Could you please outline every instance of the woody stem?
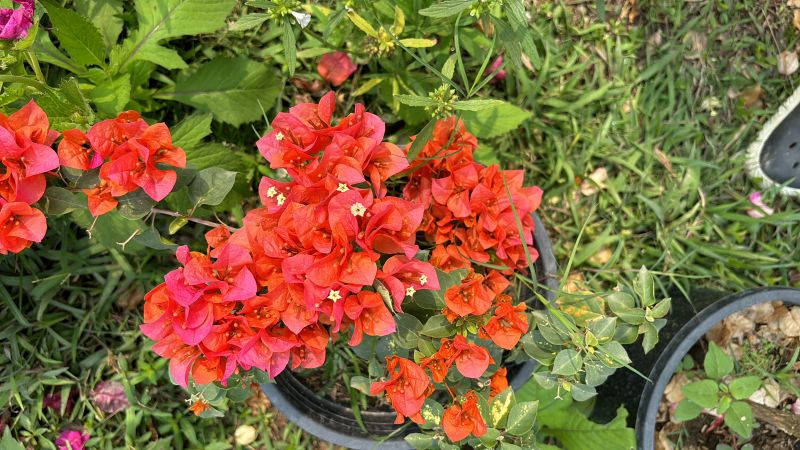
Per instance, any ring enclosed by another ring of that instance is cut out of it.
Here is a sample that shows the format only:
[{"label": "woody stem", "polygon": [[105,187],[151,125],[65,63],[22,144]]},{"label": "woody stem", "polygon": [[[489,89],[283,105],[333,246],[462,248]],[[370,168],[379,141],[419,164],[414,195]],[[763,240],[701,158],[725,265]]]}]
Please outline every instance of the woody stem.
[{"label": "woody stem", "polygon": [[152,211],[153,213],[165,215],[175,217],[183,218],[189,221],[213,228],[221,226],[227,227],[226,228],[231,231],[236,231],[236,228],[233,227],[226,224],[218,223],[201,219],[186,216],[180,213],[172,211],[157,208],[153,208]]}]

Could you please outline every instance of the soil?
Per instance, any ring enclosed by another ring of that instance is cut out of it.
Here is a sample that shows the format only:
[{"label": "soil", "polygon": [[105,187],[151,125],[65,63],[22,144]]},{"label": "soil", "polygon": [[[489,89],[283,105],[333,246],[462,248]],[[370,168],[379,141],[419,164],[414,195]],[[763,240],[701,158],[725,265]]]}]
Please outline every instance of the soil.
[{"label": "soil", "polygon": [[[779,302],[766,305],[758,305],[731,316],[714,328],[687,353],[695,362],[692,371],[702,371],[702,363],[709,341],[713,341],[733,355],[737,363],[737,376],[752,375],[755,370],[773,373],[788,366],[799,343],[800,330],[795,319],[800,317],[800,310],[789,310]],[[679,370],[672,378],[666,389],[659,410],[656,431],[656,450],[714,450],[720,444],[725,444],[736,450],[749,443],[754,449],[785,450],[800,450],[800,438],[789,434],[780,428],[780,424],[758,420],[751,439],[745,440],[733,433],[712,414],[702,414],[696,419],[681,423],[672,419],[671,415],[682,397],[681,387],[692,381],[690,373]],[[794,423],[795,416],[800,423],[800,417],[792,415],[792,404],[800,401],[796,396],[797,389],[773,383],[769,388],[765,387],[751,397],[750,401],[771,409]],[[800,386],[800,363],[792,367],[794,386]]]}]

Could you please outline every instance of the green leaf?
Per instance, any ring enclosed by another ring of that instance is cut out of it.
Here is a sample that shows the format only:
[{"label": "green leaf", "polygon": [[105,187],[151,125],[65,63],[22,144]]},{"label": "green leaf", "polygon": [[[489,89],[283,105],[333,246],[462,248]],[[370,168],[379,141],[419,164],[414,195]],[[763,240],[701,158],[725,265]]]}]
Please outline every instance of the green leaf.
[{"label": "green leaf", "polygon": [[599,346],[601,360],[610,367],[621,367],[632,362],[631,361],[624,347],[619,342],[611,341]]},{"label": "green leaf", "polygon": [[371,382],[368,378],[361,376],[351,376],[350,379],[350,387],[351,387],[365,394],[369,395]]},{"label": "green leaf", "polygon": [[441,73],[448,79],[452,80],[454,73],[457,60],[457,54],[451,54],[442,66]]},{"label": "green leaf", "polygon": [[628,450],[636,448],[635,435],[634,430],[626,426],[627,413],[623,407],[618,408],[616,418],[606,424],[600,424],[592,422],[575,408],[553,409],[544,410],[541,406],[537,419],[542,426],[541,433],[558,439],[566,450]]},{"label": "green leaf", "polygon": [[269,19],[269,15],[265,13],[252,13],[241,17],[230,27],[231,31],[240,31],[249,30],[258,27],[262,24]]},{"label": "green leaf", "polygon": [[245,172],[252,164],[247,161],[243,158],[242,153],[235,150],[220,143],[214,142],[202,144],[189,150],[185,150],[188,163],[197,169],[203,169],[212,167],[216,167],[236,172]]},{"label": "green leaf", "polygon": [[516,405],[516,401],[513,388],[509,387],[495,397],[490,406],[490,413],[492,424],[496,427],[505,427],[506,419],[513,406]]},{"label": "green leaf", "polygon": [[761,387],[762,382],[760,378],[756,376],[746,376],[737,378],[730,382],[728,386],[729,387],[729,391],[734,398],[738,400],[743,400],[748,398]]},{"label": "green leaf", "polygon": [[586,401],[592,398],[598,394],[594,386],[590,386],[586,384],[576,384],[571,385],[571,393],[574,400],[581,402]]},{"label": "green leaf", "polygon": [[634,288],[640,297],[642,306],[647,307],[652,306],[655,302],[655,297],[654,282],[652,274],[643,266],[639,270]]},{"label": "green leaf", "polygon": [[356,91],[354,91],[352,95],[355,97],[363,95],[367,93],[374,88],[380,85],[386,78],[380,77],[370,79],[363,82]]},{"label": "green leaf", "polygon": [[484,435],[480,436],[479,440],[480,440],[483,445],[489,448],[492,448],[497,445],[498,441],[497,440],[500,435],[499,429],[489,427]]},{"label": "green leaf", "polygon": [[453,326],[444,315],[441,314],[435,315],[429,318],[419,333],[427,336],[437,338],[449,337],[452,336],[455,330]]},{"label": "green leaf", "polygon": [[11,434],[10,427],[6,426],[2,438],[0,441],[0,449],[5,450],[25,450],[24,446],[13,438]]},{"label": "green leaf", "polygon": [[410,147],[406,158],[412,163],[416,157],[425,145],[431,138],[437,122],[437,119],[431,119],[416,136]]},{"label": "green leaf", "polygon": [[402,103],[410,106],[421,107],[436,106],[438,103],[434,100],[428,97],[419,96],[415,95],[409,95],[401,94],[394,97]]},{"label": "green leaf", "polygon": [[462,113],[462,118],[468,130],[480,138],[489,138],[499,136],[514,130],[531,117],[533,114],[507,102],[503,102],[495,107],[478,111],[466,111]]},{"label": "green leaf", "polygon": [[211,124],[213,116],[211,113],[202,114],[196,113],[186,117],[173,127],[171,131],[173,145],[180,147],[185,151],[195,148],[205,137],[211,134]]},{"label": "green leaf", "polygon": [[[86,230],[92,228],[91,235],[93,243],[98,242],[105,247],[124,251],[126,253],[134,253],[142,250],[142,246],[130,237],[137,235],[145,230],[146,226],[139,221],[135,221],[124,218],[115,210],[96,218],[92,216],[87,209],[81,208],[73,211],[70,216],[74,222]],[[122,243],[128,241],[123,248]]]},{"label": "green leaf", "polygon": [[188,219],[184,217],[177,217],[171,221],[168,227],[168,234],[173,235],[189,223]]},{"label": "green leaf", "polygon": [[691,401],[687,398],[682,399],[676,409],[674,415],[675,419],[682,421],[686,421],[691,420],[699,416],[703,409],[702,407]]},{"label": "green leaf", "polygon": [[643,349],[645,353],[649,353],[658,343],[658,330],[653,324],[649,323],[645,323],[640,326],[644,328],[643,339],[642,343]]},{"label": "green leaf", "polygon": [[138,243],[146,247],[158,250],[174,250],[179,246],[171,241],[163,237],[153,228],[149,228],[136,236],[133,240]]},{"label": "green leaf", "polygon": [[397,343],[401,348],[410,349],[416,349],[418,345],[419,335],[420,330],[423,328],[423,324],[414,316],[410,314],[399,314],[395,317],[395,321],[397,329],[395,335],[394,334]]},{"label": "green leaf", "polygon": [[483,111],[498,107],[504,103],[504,102],[500,100],[490,99],[477,99],[473,100],[468,100],[456,101],[453,106],[455,109],[465,111]]},{"label": "green leaf", "polygon": [[189,197],[194,205],[219,205],[234,185],[237,173],[214,167],[209,167],[198,172],[191,184],[189,186]]},{"label": "green leaf", "polygon": [[518,403],[511,408],[506,425],[506,431],[512,435],[521,436],[525,435],[531,431],[536,417],[538,406],[538,401],[530,401]]},{"label": "green leaf", "polygon": [[607,303],[612,312],[623,321],[635,325],[640,325],[646,321],[645,316],[645,312],[642,308],[635,307],[635,300],[633,296],[625,292],[615,292],[607,297]]},{"label": "green leaf", "polygon": [[613,338],[616,327],[617,317],[603,317],[588,322],[588,329],[593,333],[600,343],[603,343]]},{"label": "green leaf", "polygon": [[377,38],[378,37],[378,33],[371,24],[362,17],[353,11],[348,11],[347,15],[351,22],[358,28],[362,31],[369,36]]},{"label": "green leaf", "polygon": [[126,73],[99,84],[88,94],[97,107],[99,111],[108,116],[114,116],[123,110],[130,100],[131,86],[131,76]]},{"label": "green leaf", "polygon": [[654,318],[661,318],[665,316],[669,313],[671,306],[671,298],[665,298],[653,306],[651,313]]},{"label": "green leaf", "polygon": [[102,36],[95,26],[87,19],[74,11],[62,8],[49,2],[46,7],[48,14],[53,25],[53,32],[58,39],[61,45],[75,61],[83,65],[105,66],[106,47]]},{"label": "green leaf", "polygon": [[122,18],[123,10],[122,0],[83,0],[74,3],[76,10],[85,17],[89,18],[102,34],[105,45],[109,48],[116,44],[123,27],[123,22]]},{"label": "green leaf", "polygon": [[291,22],[288,18],[284,18],[283,29],[284,31],[282,41],[289,74],[290,77],[294,75],[296,64],[296,44],[294,32]]},{"label": "green leaf", "polygon": [[730,407],[724,417],[724,423],[733,431],[745,439],[749,438],[752,434],[754,422],[752,408],[748,403],[741,401],[736,401],[731,403]]},{"label": "green leaf", "polygon": [[236,0],[135,0],[138,27],[124,43],[116,57],[115,66],[124,69],[134,60],[145,60],[169,69],[178,69],[188,67],[176,50],[159,45],[164,41],[179,37],[213,32],[225,26],[226,19],[236,4]]},{"label": "green leaf", "polygon": [[65,214],[77,209],[82,209],[87,207],[86,201],[79,195],[61,187],[51,186],[46,191],[42,200],[43,204],[43,211],[49,216],[57,216]]},{"label": "green leaf", "polygon": [[709,377],[713,379],[718,380],[732,372],[734,367],[733,360],[728,354],[721,349],[712,341],[709,344],[709,348],[704,359],[704,370]]},{"label": "green leaf", "polygon": [[463,11],[467,10],[474,2],[476,0],[446,0],[440,3],[436,3],[426,8],[420,10],[417,12],[421,15],[434,18],[444,18],[456,15]]},{"label": "green leaf", "polygon": [[429,397],[424,402],[422,409],[420,410],[420,414],[426,422],[426,426],[432,426],[437,427],[441,424],[441,419],[444,413],[444,409],[442,405]]},{"label": "green leaf", "polygon": [[125,195],[118,198],[119,202],[118,212],[125,218],[134,220],[143,218],[145,216],[150,213],[150,212],[157,202],[148,196],[144,191],[140,189]]},{"label": "green leaf", "polygon": [[716,408],[718,401],[718,395],[719,391],[717,383],[712,380],[702,380],[685,385],[682,387],[682,391],[689,400],[704,408],[711,409]]},{"label": "green leaf", "polygon": [[260,119],[262,115],[262,109],[267,110],[273,105],[280,91],[281,85],[267,65],[250,60],[245,57],[234,58],[218,57],[204,64],[194,73],[183,80],[179,80],[172,91],[164,94],[159,97],[181,102],[212,113],[216,119],[236,126]]},{"label": "green leaf", "polygon": [[556,356],[553,365],[552,373],[558,375],[570,376],[578,373],[581,369],[583,365],[583,360],[580,354],[576,350],[570,349],[563,349]]},{"label": "green leaf", "polygon": [[420,433],[412,433],[405,436],[405,441],[413,448],[417,450],[425,450],[429,449],[434,448],[434,441],[432,436],[426,434]]}]

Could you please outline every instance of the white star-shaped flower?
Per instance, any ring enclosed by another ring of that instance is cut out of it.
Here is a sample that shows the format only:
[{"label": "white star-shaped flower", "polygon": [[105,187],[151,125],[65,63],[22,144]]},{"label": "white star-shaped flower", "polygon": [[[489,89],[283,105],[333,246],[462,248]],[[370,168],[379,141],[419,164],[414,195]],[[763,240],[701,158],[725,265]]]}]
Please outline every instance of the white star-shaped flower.
[{"label": "white star-shaped flower", "polygon": [[273,186],[272,186],[267,190],[267,194],[266,194],[268,198],[273,198],[274,196],[278,194],[278,193],[277,189]]},{"label": "white star-shaped flower", "polygon": [[427,283],[428,279],[426,275],[425,274],[421,274],[419,278],[419,283],[422,287],[423,286]]},{"label": "white star-shaped flower", "polygon": [[412,296],[414,295],[416,291],[413,287],[414,286],[409,286],[411,287],[406,288],[406,296]]},{"label": "white star-shaped flower", "polygon": [[278,141],[282,141],[284,138],[284,136],[282,132],[278,132],[275,136],[275,139]]},{"label": "white star-shaped flower", "polygon": [[341,299],[342,297],[339,290],[330,290],[329,294],[327,298],[333,301],[334,303]]},{"label": "white star-shaped flower", "polygon": [[278,195],[276,199],[279,206],[284,204],[286,197],[282,193]]},{"label": "white star-shaped flower", "polygon": [[339,183],[337,188],[336,190],[343,193],[349,191],[349,187],[344,183]]},{"label": "white star-shaped flower", "polygon": [[363,217],[366,211],[366,210],[365,206],[361,203],[360,202],[356,202],[351,206],[350,210],[352,215],[355,216],[359,217]]}]

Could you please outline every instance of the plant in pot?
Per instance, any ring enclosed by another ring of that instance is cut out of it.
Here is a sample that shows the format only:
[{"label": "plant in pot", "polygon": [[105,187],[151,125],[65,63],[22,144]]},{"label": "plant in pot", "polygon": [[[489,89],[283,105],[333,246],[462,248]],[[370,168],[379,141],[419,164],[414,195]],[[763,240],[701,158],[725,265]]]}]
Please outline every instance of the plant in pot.
[{"label": "plant in pot", "polygon": [[478,142],[455,116],[434,122],[426,137],[417,137],[404,149],[384,140],[384,122],[358,104],[354,112],[335,122],[335,96],[330,92],[316,104],[300,104],[274,118],[271,131],[256,144],[274,172],[259,183],[261,206],[248,212],[240,229],[218,227],[207,233],[205,252],[182,247],[175,252],[181,265],[145,296],[144,334],[156,341],[153,350],[169,360],[172,378],[192,393],[192,411],[203,416],[220,415],[228,399],[242,399],[253,382],[279,381],[265,387],[275,403],[301,426],[323,438],[351,448],[408,448],[500,447],[506,449],[529,448],[535,441],[536,402],[515,401],[514,389],[532,376],[544,387],[557,387],[581,402],[595,396],[595,386],[630,361],[621,343],[632,343],[643,333],[648,346],[655,342],[670,300],[655,301],[652,278],[644,268],[633,288],[613,293],[613,304],[593,294],[555,298],[555,268],[549,244],[535,215],[543,192],[537,187],[523,187],[523,171],[503,171],[496,165],[485,167],[472,158]]}]

